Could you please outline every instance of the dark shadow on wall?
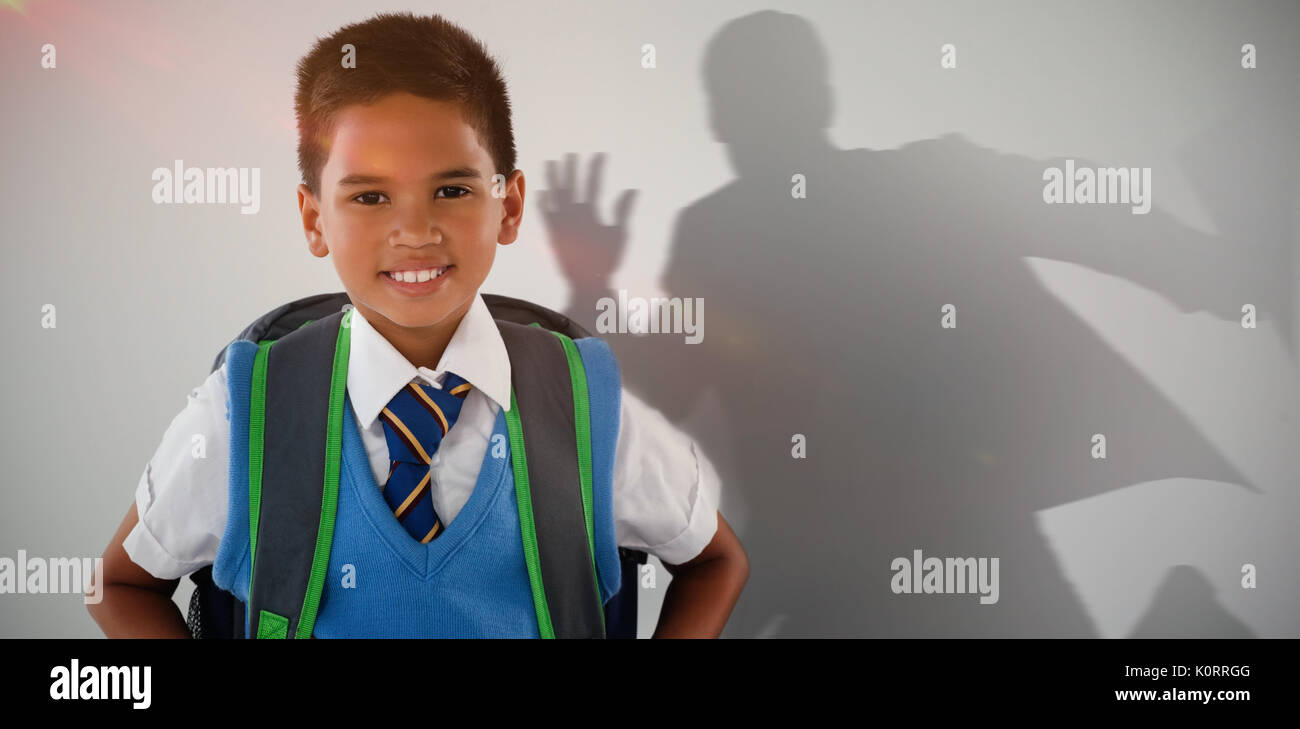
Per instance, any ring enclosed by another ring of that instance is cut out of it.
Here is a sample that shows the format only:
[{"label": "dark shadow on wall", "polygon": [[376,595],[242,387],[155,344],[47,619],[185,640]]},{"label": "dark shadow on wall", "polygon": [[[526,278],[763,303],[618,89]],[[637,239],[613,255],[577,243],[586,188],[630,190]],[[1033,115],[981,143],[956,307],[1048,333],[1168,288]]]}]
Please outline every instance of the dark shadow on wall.
[{"label": "dark shadow on wall", "polygon": [[[1244,302],[1257,305],[1261,327],[1273,322],[1289,337],[1292,300],[1287,192],[1295,190],[1295,145],[1286,119],[1241,117],[1209,132],[1187,156],[1223,232],[1215,237],[1187,228],[1157,207],[1135,216],[1130,205],[1047,205],[1042,201],[1045,167],[1065,168],[1065,158],[1033,159],[984,149],[953,133],[890,150],[836,149],[826,137],[834,106],[825,50],[813,27],[801,17],[766,11],[730,21],[709,41],[704,68],[713,133],[726,147],[736,178],[679,213],[662,283],[669,296],[705,299],[705,340],[688,345],[682,336],[602,334],[618,353],[626,385],[679,423],[708,389],[718,393],[729,432],[691,433],[712,455],[734,442],[733,467],[721,472],[725,497],[743,500],[747,517],[740,535],[751,561],[751,576],[724,636],[1095,636],[1097,631],[1037,526],[1035,512],[1139,483],[1174,477],[1209,479],[1257,491],[1169,400],[1038,282],[1024,257],[1074,262],[1136,282],[1182,309],[1237,322]],[[567,181],[552,172],[544,206],[553,247],[574,290],[568,314],[595,332],[596,300],[617,295],[608,282],[619,261],[633,196],[624,193],[610,227],[596,221],[599,175],[589,178],[584,200],[577,198],[571,162]],[[890,591],[891,561],[918,548],[927,556],[1000,557],[1000,601],[982,606],[975,595],[895,595]],[[1107,459],[1091,458],[1093,433],[1107,436]],[[792,459],[792,434],[807,436],[807,459]],[[941,306],[956,306],[956,329],[940,328]],[[791,198],[795,173],[807,177],[807,199]],[[1185,605],[1174,609],[1198,615],[1206,606]]]},{"label": "dark shadow on wall", "polygon": [[1134,638],[1256,638],[1255,634],[1220,603],[1214,587],[1203,573],[1190,565],[1178,565],[1167,572],[1149,607],[1129,637]]}]

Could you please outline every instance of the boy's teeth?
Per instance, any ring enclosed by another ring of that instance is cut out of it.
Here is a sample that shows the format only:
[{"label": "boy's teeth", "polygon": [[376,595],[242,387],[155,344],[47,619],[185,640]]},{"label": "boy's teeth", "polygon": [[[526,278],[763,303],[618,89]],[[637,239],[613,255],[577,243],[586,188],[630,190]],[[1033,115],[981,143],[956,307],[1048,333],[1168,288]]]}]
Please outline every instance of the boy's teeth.
[{"label": "boy's teeth", "polygon": [[411,283],[420,282],[425,282],[441,275],[445,272],[446,267],[441,268],[429,269],[417,271],[388,272],[388,275],[395,280]]}]

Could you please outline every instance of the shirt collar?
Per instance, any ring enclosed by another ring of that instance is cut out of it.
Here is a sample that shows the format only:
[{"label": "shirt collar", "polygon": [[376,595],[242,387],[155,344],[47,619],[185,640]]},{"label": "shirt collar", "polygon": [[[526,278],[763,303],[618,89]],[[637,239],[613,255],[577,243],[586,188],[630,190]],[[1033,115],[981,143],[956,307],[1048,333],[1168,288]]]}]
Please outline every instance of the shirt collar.
[{"label": "shirt collar", "polygon": [[382,410],[401,388],[418,378],[440,389],[444,374],[450,370],[466,380],[504,410],[509,410],[511,374],[508,354],[495,321],[481,297],[477,295],[455,331],[435,369],[414,366],[357,311],[352,317],[347,386],[354,410],[363,428],[369,428]]}]

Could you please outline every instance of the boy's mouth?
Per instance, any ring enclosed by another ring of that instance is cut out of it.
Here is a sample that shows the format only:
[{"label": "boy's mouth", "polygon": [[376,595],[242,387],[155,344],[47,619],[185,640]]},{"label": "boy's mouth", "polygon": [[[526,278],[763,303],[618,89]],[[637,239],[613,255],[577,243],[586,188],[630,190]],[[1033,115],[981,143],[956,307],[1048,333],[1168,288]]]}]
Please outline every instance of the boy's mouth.
[{"label": "boy's mouth", "polygon": [[420,283],[439,278],[455,266],[449,264],[444,266],[421,268],[406,268],[383,272],[384,275],[397,282],[414,283]]},{"label": "boy's mouth", "polygon": [[433,295],[445,285],[448,274],[454,271],[455,265],[430,266],[422,262],[399,264],[402,268],[381,272],[381,276],[393,290],[402,296],[421,299]]}]

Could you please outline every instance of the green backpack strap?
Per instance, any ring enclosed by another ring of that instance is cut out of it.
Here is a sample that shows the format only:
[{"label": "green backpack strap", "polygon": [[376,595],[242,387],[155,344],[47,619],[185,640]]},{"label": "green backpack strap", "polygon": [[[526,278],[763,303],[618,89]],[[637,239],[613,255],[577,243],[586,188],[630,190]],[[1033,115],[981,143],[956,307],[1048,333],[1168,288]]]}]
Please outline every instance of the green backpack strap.
[{"label": "green backpack strap", "polygon": [[575,344],[561,333],[498,319],[497,323],[511,362],[511,407],[505,414],[509,431],[518,511],[525,556],[541,636],[545,638],[605,638],[604,612],[599,593],[594,557],[589,406],[585,370]]},{"label": "green backpack strap", "polygon": [[253,368],[249,437],[249,500],[251,573],[248,605],[251,634],[259,638],[310,638],[319,607],[332,541],[340,469],[344,399],[350,343],[350,319],[354,311],[338,312],[306,324],[279,339],[262,341]]}]

